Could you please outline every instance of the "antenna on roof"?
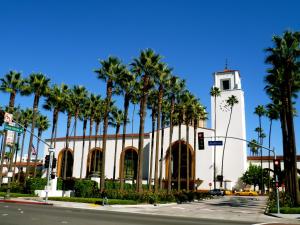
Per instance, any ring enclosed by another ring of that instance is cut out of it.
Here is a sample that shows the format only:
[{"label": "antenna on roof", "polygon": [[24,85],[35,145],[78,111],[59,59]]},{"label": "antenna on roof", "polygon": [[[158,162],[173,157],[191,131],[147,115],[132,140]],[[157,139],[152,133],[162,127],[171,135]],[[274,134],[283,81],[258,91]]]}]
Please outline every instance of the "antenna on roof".
[{"label": "antenna on roof", "polygon": [[225,70],[228,70],[228,59],[226,57],[225,62]]}]

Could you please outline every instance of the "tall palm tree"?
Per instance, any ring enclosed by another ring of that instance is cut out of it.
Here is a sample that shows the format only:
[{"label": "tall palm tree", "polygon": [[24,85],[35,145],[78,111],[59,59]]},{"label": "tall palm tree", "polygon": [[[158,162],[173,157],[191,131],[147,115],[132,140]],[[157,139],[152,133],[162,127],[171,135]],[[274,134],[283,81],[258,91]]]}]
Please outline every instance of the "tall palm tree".
[{"label": "tall palm tree", "polygon": [[87,122],[90,116],[91,112],[91,106],[90,104],[91,102],[89,97],[85,97],[87,98],[85,99],[79,113],[79,117],[82,121],[83,119],[83,130],[82,147],[81,161],[80,172],[80,179],[82,179],[83,168],[83,164],[85,147]]},{"label": "tall palm tree", "polygon": [[[120,91],[124,96],[124,119],[123,124],[122,145],[122,152],[125,148],[126,132],[128,116],[128,111],[130,102],[132,99],[134,95],[135,87],[136,87],[135,74],[130,72],[126,67],[123,67],[123,69],[119,76],[117,78],[117,84],[119,87]],[[124,188],[124,165],[123,162],[120,166],[120,172],[121,170],[120,179],[120,189],[123,190]]]},{"label": "tall palm tree", "polygon": [[149,93],[147,104],[148,105],[148,109],[151,109],[152,128],[151,137],[151,143],[150,160],[150,164],[148,184],[149,191],[153,190],[152,189],[152,180],[153,164],[153,160],[154,144],[155,128],[155,124],[157,117],[157,90],[152,89]]},{"label": "tall palm tree", "polygon": [[287,31],[281,36],[273,36],[272,41],[273,39],[274,46],[266,49],[267,54],[266,63],[270,64],[271,66],[265,79],[267,84],[265,89],[273,103],[281,105],[280,110],[280,117],[282,133],[285,171],[286,191],[291,197],[295,201],[295,205],[300,205],[300,198],[297,175],[296,145],[295,140],[295,134],[293,116],[293,101],[300,89],[299,63],[300,53],[299,49],[300,47],[300,32],[295,32]]},{"label": "tall palm tree", "polygon": [[154,175],[155,192],[157,192],[159,187],[158,184],[159,184],[158,175],[158,166],[159,152],[160,144],[159,146],[160,139],[161,119],[162,103],[164,94],[165,84],[167,83],[170,76],[171,70],[165,63],[159,63],[156,71],[154,74],[154,82],[157,84],[158,88],[158,97],[157,95],[158,100],[157,119],[156,139],[156,143],[155,164],[155,177]]},{"label": "tall palm tree", "polygon": [[[226,101],[226,103],[230,108],[230,114],[228,123],[226,131],[224,143],[223,147],[222,158],[221,171],[221,175],[223,178],[223,173],[224,157],[225,150],[227,138],[228,133],[231,120],[232,116],[233,109],[234,105],[238,104],[238,100],[236,96],[235,95],[231,95]],[[223,179],[222,179],[220,187],[221,186],[222,188],[223,184]]]},{"label": "tall palm tree", "polygon": [[254,139],[252,139],[248,144],[249,149],[250,147],[250,152],[251,152],[253,156],[258,154],[259,143]]},{"label": "tall palm tree", "polygon": [[[77,131],[77,122],[80,112],[80,110],[88,94],[88,93],[85,87],[83,86],[77,86],[77,85],[73,87],[71,94],[71,104],[73,105],[74,115],[74,136],[75,138],[76,137]],[[76,139],[74,138],[73,143],[73,153],[75,156],[75,145]]]},{"label": "tall palm tree", "polygon": [[21,75],[21,73],[14,71],[10,71],[10,72],[0,79],[1,84],[0,87],[0,91],[8,93],[10,93],[9,103],[8,108],[9,106],[9,110],[12,114],[13,107],[14,109],[15,100],[17,93],[21,92],[22,90],[24,85],[24,81]]},{"label": "tall palm tree", "polygon": [[175,76],[171,76],[167,90],[168,90],[167,95],[171,103],[170,106],[170,125],[169,144],[169,152],[168,179],[168,193],[171,193],[172,173],[171,169],[172,163],[172,142],[173,128],[174,122],[173,124],[174,117],[175,105],[175,101],[177,97],[178,94],[182,92],[185,88],[185,81]]},{"label": "tall palm tree", "polygon": [[[266,111],[263,105],[258,105],[255,109],[254,114],[256,114],[258,116],[259,120],[259,127],[260,131],[259,136],[259,144],[262,146],[262,126],[261,121],[262,115],[263,117],[266,113]],[[262,147],[260,149],[261,161],[261,189],[262,193],[264,193],[264,189],[263,176],[262,157]]]},{"label": "tall palm tree", "polygon": [[118,137],[121,125],[123,124],[124,119],[125,115],[123,111],[115,107],[111,110],[112,121],[108,124],[116,128],[115,135],[115,149],[114,156],[113,173],[113,182],[115,182],[116,170],[116,163],[117,153],[118,141]]},{"label": "tall palm tree", "polygon": [[[19,164],[21,164],[23,155],[25,140],[26,136],[26,132],[29,125],[31,124],[33,113],[32,109],[27,109],[25,110],[21,110],[20,124],[23,125],[24,129],[23,135],[22,138],[21,150],[20,155]],[[19,167],[17,181],[18,183],[20,180],[21,173],[21,169]]]},{"label": "tall palm tree", "polygon": [[50,125],[50,123],[47,117],[39,114],[37,120],[37,125],[36,123],[38,130],[38,137],[36,147],[36,152],[34,166],[34,177],[36,177],[37,161],[39,151],[39,147],[41,136],[42,138],[42,133],[48,129]]},{"label": "tall palm tree", "polygon": [[[217,98],[218,97],[221,95],[221,92],[219,88],[217,87],[212,87],[210,93],[210,94],[214,99],[214,141],[216,141],[216,130],[217,118],[216,116]],[[216,189],[216,146],[214,146],[214,189]]]},{"label": "tall palm tree", "polygon": [[139,111],[140,116],[139,133],[138,156],[138,173],[137,175],[138,179],[137,186],[137,191],[142,193],[142,169],[143,159],[144,137],[144,126],[146,114],[147,99],[149,91],[153,84],[154,75],[156,74],[159,63],[160,63],[161,57],[160,55],[155,53],[152,49],[148,49],[141,51],[139,58],[135,58],[132,64],[132,71],[140,77],[141,90],[140,107],[140,113]]},{"label": "tall palm tree", "polygon": [[[50,80],[44,75],[40,73],[33,73],[26,79],[24,89],[23,91],[25,95],[27,95],[34,94],[33,111],[31,126],[31,132],[28,149],[26,172],[25,178],[27,178],[29,174],[29,166],[31,158],[31,154],[33,142],[33,137],[36,121],[36,119],[38,111],[39,101],[41,97],[46,95],[48,92]],[[26,184],[26,179],[25,182]]]},{"label": "tall palm tree", "polygon": [[45,103],[43,107],[47,110],[53,110],[51,138],[50,145],[55,147],[55,143],[54,140],[56,137],[56,132],[57,124],[59,116],[59,112],[64,112],[65,108],[65,99],[69,89],[67,85],[62,83],[60,86],[56,85],[53,85],[53,87],[48,89],[49,90],[46,97]]},{"label": "tall palm tree", "polygon": [[115,57],[110,57],[106,60],[104,60],[100,61],[101,67],[101,68],[94,71],[97,73],[99,79],[105,81],[106,83],[106,88],[105,111],[103,116],[104,120],[103,128],[102,153],[102,162],[100,187],[101,191],[103,191],[105,186],[105,166],[106,144],[107,139],[108,119],[108,115],[109,117],[111,99],[115,88],[117,79],[123,71],[123,67],[119,59]]},{"label": "tall palm tree", "polygon": [[[269,128],[268,143],[268,147],[270,150],[271,146],[271,142],[272,126],[274,120],[278,120],[279,118],[279,113],[280,109],[279,106],[272,103],[269,103],[266,107],[266,114],[269,119]],[[270,187],[270,154],[271,152],[269,151],[269,159],[268,166],[269,170],[268,183],[268,187]]]}]

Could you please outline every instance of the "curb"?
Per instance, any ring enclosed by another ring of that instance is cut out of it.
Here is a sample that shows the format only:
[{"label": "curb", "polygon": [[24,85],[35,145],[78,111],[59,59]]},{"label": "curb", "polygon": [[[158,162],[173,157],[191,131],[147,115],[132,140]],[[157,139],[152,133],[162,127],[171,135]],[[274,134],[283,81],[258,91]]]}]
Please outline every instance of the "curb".
[{"label": "curb", "polygon": [[52,203],[38,202],[28,201],[12,200],[0,200],[0,202],[7,203],[12,203],[21,204],[25,204],[40,205],[53,205]]}]

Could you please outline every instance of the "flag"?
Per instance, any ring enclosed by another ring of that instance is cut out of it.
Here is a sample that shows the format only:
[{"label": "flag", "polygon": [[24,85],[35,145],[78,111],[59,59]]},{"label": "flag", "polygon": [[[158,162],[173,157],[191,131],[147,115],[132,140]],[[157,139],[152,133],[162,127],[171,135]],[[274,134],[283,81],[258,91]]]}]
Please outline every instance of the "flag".
[{"label": "flag", "polygon": [[32,145],[32,150],[31,148],[32,152],[32,155],[36,155],[36,150],[33,144]]}]

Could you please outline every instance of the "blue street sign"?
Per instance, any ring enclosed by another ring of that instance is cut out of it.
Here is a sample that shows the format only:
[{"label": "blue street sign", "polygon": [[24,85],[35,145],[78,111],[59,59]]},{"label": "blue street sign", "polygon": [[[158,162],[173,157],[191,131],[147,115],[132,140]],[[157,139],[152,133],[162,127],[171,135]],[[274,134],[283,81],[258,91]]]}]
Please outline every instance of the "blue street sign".
[{"label": "blue street sign", "polygon": [[208,141],[208,145],[211,146],[219,146],[223,145],[223,141]]}]

